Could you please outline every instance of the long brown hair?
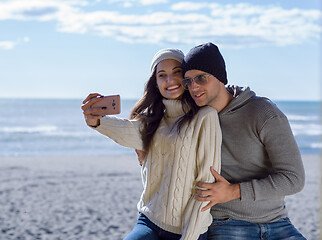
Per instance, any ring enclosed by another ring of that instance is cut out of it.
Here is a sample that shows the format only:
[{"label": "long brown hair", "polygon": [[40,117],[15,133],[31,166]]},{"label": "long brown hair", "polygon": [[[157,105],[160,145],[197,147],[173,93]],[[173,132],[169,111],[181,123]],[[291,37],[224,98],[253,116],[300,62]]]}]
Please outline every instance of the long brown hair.
[{"label": "long brown hair", "polygon": [[[151,143],[154,135],[164,115],[165,107],[162,101],[163,97],[160,92],[157,86],[156,77],[156,68],[151,75],[145,86],[144,94],[142,98],[136,103],[132,110],[130,115],[130,119],[136,119],[140,121],[143,125],[140,131],[143,144],[143,150],[148,152]],[[176,122],[178,132],[180,132],[181,127],[187,122],[190,122],[195,114],[197,113],[200,107],[197,106],[194,101],[190,95],[189,91],[184,91],[183,95],[181,100],[183,109],[187,109],[187,105],[189,110]]]}]

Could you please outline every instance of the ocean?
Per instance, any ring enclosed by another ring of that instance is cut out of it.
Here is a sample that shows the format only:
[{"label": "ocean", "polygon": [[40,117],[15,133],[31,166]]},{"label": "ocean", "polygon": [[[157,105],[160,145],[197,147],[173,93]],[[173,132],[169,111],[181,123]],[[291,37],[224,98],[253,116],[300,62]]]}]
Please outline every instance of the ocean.
[{"label": "ocean", "polygon": [[[86,126],[81,109],[82,100],[68,99],[0,99],[0,157],[9,156],[36,156],[59,155],[119,155],[133,153],[132,149],[127,148],[120,146],[109,139]],[[285,113],[289,120],[294,135],[302,154],[319,154],[322,148],[321,138],[322,134],[321,114],[321,107],[320,102],[275,101],[278,107]],[[131,109],[137,100],[122,100],[121,105],[122,112],[117,116],[128,119]]]}]

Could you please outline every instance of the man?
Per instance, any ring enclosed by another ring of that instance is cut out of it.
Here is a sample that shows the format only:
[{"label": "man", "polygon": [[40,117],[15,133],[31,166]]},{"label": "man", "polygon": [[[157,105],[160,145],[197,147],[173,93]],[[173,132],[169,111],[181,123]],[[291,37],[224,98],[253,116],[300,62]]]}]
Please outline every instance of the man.
[{"label": "man", "polygon": [[284,200],[285,196],[297,193],[304,187],[304,179],[305,175],[300,153],[286,117],[269,99],[258,96],[248,88],[242,88],[235,86],[227,86],[227,77],[224,60],[217,46],[211,43],[207,43],[192,48],[186,56],[183,63],[183,70],[185,77],[183,84],[188,90],[198,106],[210,105],[218,111],[222,130],[222,170],[220,175],[211,168],[212,173],[217,181],[213,183],[198,183],[198,186],[208,190],[196,190],[196,198],[200,201],[209,201],[209,203],[203,210],[210,208],[214,220],[208,231],[208,239],[230,240],[235,239],[305,239],[295,228],[288,218]]}]

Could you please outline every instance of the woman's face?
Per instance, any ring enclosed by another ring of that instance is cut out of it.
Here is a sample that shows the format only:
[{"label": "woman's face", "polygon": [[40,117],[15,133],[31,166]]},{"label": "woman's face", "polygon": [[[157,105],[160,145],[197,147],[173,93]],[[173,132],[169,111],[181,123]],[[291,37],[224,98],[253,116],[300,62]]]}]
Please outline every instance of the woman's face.
[{"label": "woman's face", "polygon": [[158,63],[156,70],[156,79],[158,88],[162,96],[167,99],[180,99],[180,98],[185,90],[181,84],[183,79],[182,69],[181,67],[181,63],[175,60],[171,59],[166,59]]}]

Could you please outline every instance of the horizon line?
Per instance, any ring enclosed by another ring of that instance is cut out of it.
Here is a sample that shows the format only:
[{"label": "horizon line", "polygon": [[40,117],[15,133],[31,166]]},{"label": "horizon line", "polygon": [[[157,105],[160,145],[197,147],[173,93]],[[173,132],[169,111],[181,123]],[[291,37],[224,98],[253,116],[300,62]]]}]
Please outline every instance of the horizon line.
[{"label": "horizon line", "polygon": [[[0,97],[0,100],[11,100],[15,99],[20,100],[79,100],[81,101],[85,98],[71,97]],[[322,99],[277,99],[266,97],[269,99],[273,101],[287,102],[320,102],[322,105]],[[129,98],[125,97],[120,99],[122,100],[133,101],[137,101],[141,98]]]}]

